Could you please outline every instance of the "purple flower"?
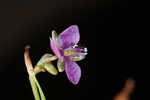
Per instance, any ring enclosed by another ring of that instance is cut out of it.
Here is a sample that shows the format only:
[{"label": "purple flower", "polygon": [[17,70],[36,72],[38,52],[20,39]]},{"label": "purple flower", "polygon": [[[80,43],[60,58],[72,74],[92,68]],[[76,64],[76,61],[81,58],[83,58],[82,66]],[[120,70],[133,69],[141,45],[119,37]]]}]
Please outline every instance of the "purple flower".
[{"label": "purple flower", "polygon": [[74,25],[71,26],[64,31],[58,36],[57,35],[55,31],[52,32],[52,38],[50,38],[50,45],[55,55],[59,58],[57,63],[59,72],[63,72],[65,70],[66,73],[69,80],[74,84],[78,84],[79,81],[81,76],[81,70],[79,66],[75,61],[79,61],[85,58],[85,56],[87,53],[87,48],[80,47],[76,44],[79,42],[80,36],[78,28],[78,26]]}]

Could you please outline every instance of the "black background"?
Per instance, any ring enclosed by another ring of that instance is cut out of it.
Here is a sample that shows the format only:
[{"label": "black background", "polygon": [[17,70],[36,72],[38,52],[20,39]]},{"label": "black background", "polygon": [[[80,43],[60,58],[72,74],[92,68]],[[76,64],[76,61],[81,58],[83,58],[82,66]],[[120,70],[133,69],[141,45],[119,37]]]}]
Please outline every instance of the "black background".
[{"label": "black background", "polygon": [[[112,99],[115,94],[122,88],[125,81],[128,77],[132,77],[137,81],[137,71],[134,69],[136,61],[135,62],[136,54],[135,47],[138,43],[133,39],[134,35],[132,33],[134,29],[132,26],[135,25],[134,20],[133,12],[129,8],[128,1],[116,0],[115,1],[107,0],[103,1],[99,0],[40,0],[6,0],[0,3],[0,70],[0,94],[1,100],[34,100],[28,79],[28,74],[27,74],[24,62],[24,48],[27,44],[31,45],[30,53],[33,64],[37,64],[36,63],[44,53],[52,53],[52,52],[49,46],[49,37],[53,29],[59,33],[71,25],[75,24],[79,26],[81,38],[80,43],[84,45],[88,48],[88,54],[85,60],[78,63],[81,67],[82,71],[82,76],[80,82],[77,86],[72,85],[68,80],[65,73],[61,73],[56,76],[49,75],[48,73],[41,73],[37,76],[41,85],[46,96],[47,100],[79,100],[87,98],[93,100],[97,97],[101,100],[107,100]],[[136,99],[136,91],[135,91],[132,99]]]}]

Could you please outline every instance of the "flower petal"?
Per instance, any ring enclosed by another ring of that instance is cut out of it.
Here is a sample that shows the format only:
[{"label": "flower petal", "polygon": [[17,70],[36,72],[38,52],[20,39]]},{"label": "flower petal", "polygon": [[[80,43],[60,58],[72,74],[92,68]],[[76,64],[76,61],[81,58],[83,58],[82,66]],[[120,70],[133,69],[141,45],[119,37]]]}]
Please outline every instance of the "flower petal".
[{"label": "flower petal", "polygon": [[50,44],[51,48],[54,53],[58,58],[62,59],[62,56],[60,51],[58,47],[50,37]]},{"label": "flower petal", "polygon": [[73,25],[71,26],[61,33],[58,38],[59,38],[59,41],[61,45],[64,49],[69,47],[73,45],[71,44],[77,44],[79,41],[80,37],[79,30],[77,25]]},{"label": "flower petal", "polygon": [[76,63],[65,57],[65,69],[67,76],[70,81],[71,82],[76,85],[76,83],[77,85],[79,81],[81,76],[81,70],[77,63]]},{"label": "flower petal", "polygon": [[83,55],[78,55],[74,56],[69,56],[69,58],[73,61],[80,61],[84,59],[86,57]]}]

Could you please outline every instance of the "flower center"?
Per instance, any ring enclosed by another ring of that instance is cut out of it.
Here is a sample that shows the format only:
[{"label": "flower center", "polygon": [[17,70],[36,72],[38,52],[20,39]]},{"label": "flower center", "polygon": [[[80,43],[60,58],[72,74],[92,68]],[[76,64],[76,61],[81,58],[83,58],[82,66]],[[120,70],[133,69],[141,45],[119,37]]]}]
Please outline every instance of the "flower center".
[{"label": "flower center", "polygon": [[75,52],[72,50],[67,50],[64,52],[64,56],[74,55]]}]

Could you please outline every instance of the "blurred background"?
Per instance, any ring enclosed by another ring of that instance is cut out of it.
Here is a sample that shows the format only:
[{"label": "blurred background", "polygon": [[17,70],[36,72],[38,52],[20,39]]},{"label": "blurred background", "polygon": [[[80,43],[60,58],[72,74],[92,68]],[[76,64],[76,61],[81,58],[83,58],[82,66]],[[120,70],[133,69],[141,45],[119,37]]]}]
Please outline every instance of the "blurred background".
[{"label": "blurred background", "polygon": [[[101,100],[111,100],[114,96],[114,95],[120,91],[124,84],[126,79],[130,77],[134,78],[136,81],[138,75],[134,64],[138,62],[135,60],[136,56],[136,52],[134,48],[137,44],[137,41],[132,40],[134,35],[131,34],[134,30],[132,26],[136,25],[133,12],[129,8],[128,1],[116,0],[7,0],[3,1],[0,1],[0,90],[0,94],[1,100],[33,100],[34,98],[32,94],[31,88],[29,83],[28,76],[24,62],[24,48],[28,43],[31,47],[30,54],[34,66],[40,58],[44,53],[52,53],[49,44],[49,36],[51,36],[51,31],[55,29],[58,34],[71,25],[75,24],[79,26],[81,38],[80,43],[81,45],[85,45],[88,49],[88,54],[86,58],[82,61],[78,63],[82,70],[82,76],[80,82],[77,86],[72,85],[68,80],[65,73],[59,73],[58,76],[53,76],[47,73],[41,73],[37,76],[41,85],[46,96],[47,100],[58,100],[62,99],[69,100],[83,100],[86,98],[93,100],[97,97]],[[136,89],[132,96],[132,100],[136,100]]]}]

